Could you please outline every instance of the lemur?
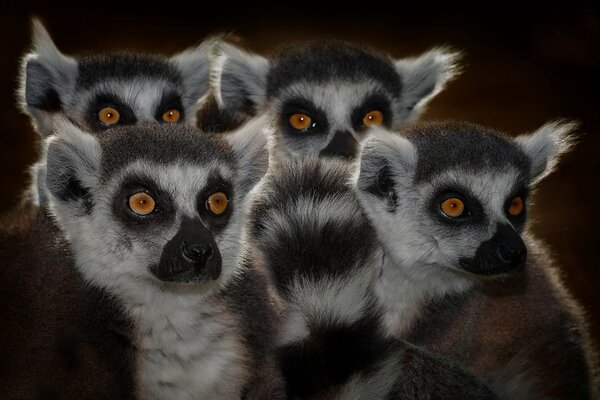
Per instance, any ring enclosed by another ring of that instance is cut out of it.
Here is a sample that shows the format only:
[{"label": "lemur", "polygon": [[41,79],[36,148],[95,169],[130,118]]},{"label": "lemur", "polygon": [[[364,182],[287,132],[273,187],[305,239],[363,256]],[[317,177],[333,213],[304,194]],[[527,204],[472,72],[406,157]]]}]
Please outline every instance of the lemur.
[{"label": "lemur", "polygon": [[[208,90],[210,40],[170,57],[160,55],[125,52],[85,55],[73,57],[63,54],[56,46],[47,31],[39,20],[33,19],[33,42],[31,51],[24,57],[21,70],[19,97],[22,110],[30,116],[36,130],[43,139],[50,134],[53,120],[58,115],[62,115],[89,132],[100,134],[110,127],[150,122],[163,124],[178,123],[195,124],[197,104]],[[42,161],[33,167],[33,185],[30,196],[35,203],[44,203],[44,165]]]},{"label": "lemur", "polygon": [[114,128],[97,137],[63,121],[56,129],[57,133],[47,140],[47,186],[49,193],[49,208],[71,249],[76,270],[85,282],[117,299],[131,323],[131,335],[135,351],[135,379],[138,396],[145,399],[222,399],[245,398],[279,399],[283,393],[277,367],[270,357],[271,338],[277,325],[265,280],[244,256],[242,230],[248,193],[266,171],[268,158],[264,137],[256,125],[246,125],[238,133],[223,137],[202,135],[192,126],[147,124]]},{"label": "lemur", "polygon": [[351,185],[353,165],[343,160],[313,157],[296,157],[288,161],[269,165],[269,171],[257,188],[248,223],[248,241],[252,243],[257,262],[265,267],[284,308],[280,330],[276,340],[278,357],[286,384],[288,399],[479,399],[496,398],[486,386],[458,364],[433,355],[403,341],[385,337],[383,312],[373,291],[374,273],[373,263],[381,257],[376,236],[362,210]]},{"label": "lemur", "polygon": [[460,54],[443,48],[436,48],[414,58],[395,59],[371,49],[340,41],[328,41],[310,42],[284,48],[270,59],[247,52],[225,41],[216,41],[211,71],[211,81],[208,99],[198,113],[198,122],[204,131],[218,132],[226,130],[255,115],[270,114],[277,128],[274,144],[283,157],[300,154],[337,156],[351,158],[355,155],[370,126],[380,125],[397,128],[416,119],[428,103],[458,72],[457,64]]},{"label": "lemur", "polygon": [[504,399],[591,398],[594,364],[581,309],[561,283],[548,251],[526,230],[527,208],[533,187],[554,169],[559,156],[571,147],[573,124],[554,122],[543,126],[532,134],[511,138],[488,128],[466,123],[447,123],[425,124],[403,131],[405,137],[379,128],[363,146],[356,186],[360,201],[380,240],[383,252],[381,259],[375,264],[379,274],[376,290],[386,309],[385,321],[388,333],[459,361],[481,377]]}]

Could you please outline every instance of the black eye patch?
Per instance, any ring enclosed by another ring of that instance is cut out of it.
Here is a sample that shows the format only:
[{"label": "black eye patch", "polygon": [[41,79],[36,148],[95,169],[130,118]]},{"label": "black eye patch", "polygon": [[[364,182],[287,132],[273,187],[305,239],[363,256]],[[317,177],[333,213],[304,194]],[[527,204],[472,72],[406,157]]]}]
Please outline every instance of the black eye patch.
[{"label": "black eye patch", "polygon": [[[136,123],[137,119],[132,109],[126,105],[116,96],[108,93],[98,94],[88,105],[87,117],[89,125],[95,127],[99,130],[104,130],[110,128],[111,126],[128,125],[132,125]],[[118,122],[113,125],[108,125],[101,122],[98,115],[100,111],[107,107],[115,108],[120,115]]]},{"label": "black eye patch", "polygon": [[184,111],[180,95],[174,92],[168,92],[163,95],[159,104],[156,109],[155,114],[155,119],[159,122],[163,122],[163,114],[170,110],[175,110],[179,111],[180,115],[178,122],[183,122],[185,117]]},{"label": "black eye patch", "polygon": [[[213,233],[220,233],[227,225],[233,212],[235,205],[233,201],[234,191],[231,182],[222,177],[219,173],[212,173],[207,181],[206,185],[197,195],[196,206],[199,214],[204,223],[208,226]],[[213,194],[218,192],[225,194],[227,201],[227,207],[222,213],[215,215],[210,209],[208,205],[208,198]]]},{"label": "black eye patch", "polygon": [[[473,224],[482,222],[485,216],[482,205],[468,189],[461,187],[448,187],[438,190],[432,198],[430,204],[430,208],[434,216],[439,220],[447,224]],[[457,217],[452,217],[445,213],[443,209],[444,202],[451,199],[457,199],[464,204],[464,209],[461,215]]]},{"label": "black eye patch", "polygon": [[[294,98],[285,102],[281,108],[280,119],[280,125],[284,133],[292,136],[320,134],[328,132],[329,127],[328,120],[325,113],[308,100],[301,98]],[[305,130],[300,132],[292,127],[290,124],[290,118],[295,114],[307,114],[312,120],[311,127]]]},{"label": "black eye patch", "polygon": [[374,94],[369,96],[363,101],[361,105],[356,108],[352,111],[351,118],[352,125],[355,130],[359,131],[366,128],[363,119],[367,113],[375,110],[380,111],[383,115],[383,126],[388,127],[391,125],[392,117],[392,113],[389,100],[380,94]]}]

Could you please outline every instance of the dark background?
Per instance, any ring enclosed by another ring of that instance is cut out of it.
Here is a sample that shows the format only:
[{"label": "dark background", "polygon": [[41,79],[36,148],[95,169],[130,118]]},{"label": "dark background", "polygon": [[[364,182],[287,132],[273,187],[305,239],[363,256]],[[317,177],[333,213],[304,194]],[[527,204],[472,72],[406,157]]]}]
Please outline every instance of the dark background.
[{"label": "dark background", "polygon": [[67,54],[118,49],[174,53],[197,43],[212,32],[234,32],[243,39],[241,43],[253,51],[265,53],[282,44],[308,39],[339,38],[367,44],[399,57],[418,54],[435,45],[446,44],[465,51],[464,73],[433,101],[422,119],[465,119],[493,127],[511,134],[530,132],[549,120],[560,116],[581,121],[580,144],[561,161],[558,171],[544,181],[537,192],[532,217],[532,230],[547,242],[560,264],[565,283],[587,311],[591,329],[598,344],[600,336],[600,264],[599,191],[600,161],[599,79],[600,67],[600,12],[592,2],[564,2],[562,7],[547,5],[529,12],[518,3],[475,9],[464,6],[442,7],[429,3],[421,8],[409,8],[400,2],[400,12],[373,1],[359,5],[344,5],[304,2],[286,6],[264,3],[241,6],[222,1],[210,4],[198,2],[196,12],[179,2],[140,6],[93,2],[89,5],[52,4],[4,7],[0,19],[0,170],[0,215],[15,208],[28,180],[27,167],[36,160],[36,137],[26,117],[14,106],[20,60],[30,42],[29,16],[36,15],[42,18],[59,48]]}]

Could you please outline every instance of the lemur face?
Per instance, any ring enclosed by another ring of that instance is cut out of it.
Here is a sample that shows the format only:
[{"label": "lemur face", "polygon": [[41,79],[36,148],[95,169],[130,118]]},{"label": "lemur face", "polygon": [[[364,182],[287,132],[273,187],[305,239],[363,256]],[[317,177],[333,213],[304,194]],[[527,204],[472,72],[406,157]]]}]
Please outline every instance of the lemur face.
[{"label": "lemur face", "polygon": [[427,125],[410,130],[406,138],[382,131],[366,143],[363,150],[357,187],[361,202],[386,247],[399,264],[409,269],[418,268],[442,267],[478,275],[496,275],[523,268],[527,250],[520,236],[526,223],[526,209],[531,186],[549,172],[555,163],[556,156],[570,147],[566,136],[573,128],[568,124],[548,124],[533,134],[511,139],[488,129],[473,125],[448,123]]},{"label": "lemur face", "polygon": [[[300,154],[351,157],[356,155],[360,143],[366,136],[367,128],[372,126],[397,127],[416,118],[429,100],[439,92],[456,71],[455,64],[458,54],[438,49],[413,59],[393,60],[386,56],[345,43],[326,42],[309,44],[283,50],[279,55],[270,60],[246,53],[228,44],[222,43],[219,47],[221,54],[217,59],[212,90],[221,118],[230,121],[242,121],[258,112],[270,114],[276,126],[274,138],[275,148],[284,156]],[[204,129],[210,131],[229,125],[212,116],[208,119],[198,121]]]},{"label": "lemur face", "polygon": [[60,114],[89,132],[99,133],[111,127],[150,122],[165,124],[184,122],[194,124],[196,104],[208,89],[208,45],[200,46],[169,58],[157,55],[145,55],[125,53],[76,57],[65,56],[56,47],[44,27],[38,21],[34,21],[34,36],[33,51],[25,57],[22,78],[22,107],[34,120],[40,134],[46,137],[50,132],[52,118]]},{"label": "lemur face", "polygon": [[168,285],[208,283],[217,284],[231,276],[239,254],[246,195],[266,170],[268,159],[265,140],[260,130],[252,128],[227,138],[202,135],[192,127],[147,125],[109,129],[101,138],[96,138],[64,122],[55,129],[58,137],[48,140],[47,183],[51,196],[51,206],[71,240],[77,261],[85,277],[104,287],[110,287],[124,281]]}]

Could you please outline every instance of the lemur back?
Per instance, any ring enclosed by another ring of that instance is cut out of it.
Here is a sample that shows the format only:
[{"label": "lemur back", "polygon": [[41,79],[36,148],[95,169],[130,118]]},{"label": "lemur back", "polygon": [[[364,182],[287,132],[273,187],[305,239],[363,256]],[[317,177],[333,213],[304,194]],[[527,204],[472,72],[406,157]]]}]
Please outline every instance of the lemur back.
[{"label": "lemur back", "polygon": [[215,132],[224,131],[256,115],[268,114],[276,128],[273,147],[284,157],[295,155],[320,155],[353,158],[368,132],[368,126],[381,125],[391,127],[399,127],[416,119],[428,103],[457,73],[458,53],[439,48],[425,53],[418,57],[395,60],[374,50],[341,41],[320,41],[285,47],[268,59],[258,55],[248,53],[228,43],[222,42],[216,46],[217,52],[211,67],[211,83],[207,100],[198,115],[198,122],[203,130]]},{"label": "lemur back", "polygon": [[4,217],[0,238],[0,287],[2,324],[0,324],[0,382],[0,397],[4,399],[28,398],[87,399],[135,398],[135,353],[132,340],[131,324],[118,301],[104,291],[89,285],[74,267],[68,242],[51,217],[38,208],[32,207],[18,216]]},{"label": "lemur back", "polygon": [[242,234],[246,197],[266,169],[268,158],[262,132],[254,125],[245,126],[236,134],[226,138],[203,135],[192,127],[181,125],[142,125],[108,130],[100,137],[95,137],[67,123],[59,123],[48,143],[48,188],[50,195],[49,207],[67,237],[74,256],[75,267],[90,284],[108,292],[122,304],[127,317],[131,319],[136,353],[136,374],[138,391],[142,398],[153,399],[239,398],[280,399],[281,383],[278,369],[270,351],[277,317],[272,308],[264,278],[244,256],[245,249]]},{"label": "lemur back", "polygon": [[459,365],[434,356],[403,341],[386,338],[382,318],[382,310],[378,304],[372,285],[376,276],[372,263],[381,257],[376,237],[361,209],[350,185],[352,169],[347,163],[313,158],[297,158],[282,164],[270,165],[268,174],[261,183],[250,214],[250,242],[255,245],[257,258],[267,269],[284,308],[280,333],[276,341],[278,348],[277,352],[287,387],[287,398],[299,399],[482,398],[494,398],[490,391]]},{"label": "lemur back", "polygon": [[386,257],[377,266],[380,273],[376,291],[386,308],[387,333],[459,361],[483,378],[502,399],[572,398],[590,399],[594,388],[595,365],[581,310],[561,283],[546,249],[526,232],[527,204],[535,184],[553,170],[559,155],[570,147],[571,124],[549,123],[530,135],[523,135],[514,139],[480,126],[462,123],[423,124],[405,131],[405,136],[380,130],[365,143],[356,185],[361,203],[380,239]]},{"label": "lemur back", "polygon": [[[145,54],[128,52],[82,55],[73,57],[64,54],[58,49],[41,23],[33,19],[33,42],[31,51],[24,56],[20,80],[19,100],[22,110],[32,118],[32,122],[38,134],[44,139],[51,133],[53,120],[60,115],[88,132],[100,134],[110,127],[152,122],[159,124],[182,123],[195,125],[197,104],[208,90],[210,40],[194,48],[188,49],[171,57],[155,54]],[[41,161],[33,167],[33,185],[30,196],[35,204],[45,203],[46,195],[44,186],[45,176],[43,156]]]}]

